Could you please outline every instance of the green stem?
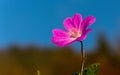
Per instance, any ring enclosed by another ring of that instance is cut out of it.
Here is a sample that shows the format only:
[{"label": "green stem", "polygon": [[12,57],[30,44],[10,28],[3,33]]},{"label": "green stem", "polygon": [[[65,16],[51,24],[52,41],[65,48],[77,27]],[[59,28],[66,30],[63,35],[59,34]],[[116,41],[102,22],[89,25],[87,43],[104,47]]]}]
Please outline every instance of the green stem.
[{"label": "green stem", "polygon": [[81,56],[82,58],[81,69],[80,75],[83,75],[84,66],[85,62],[85,54],[83,48],[83,42],[81,40],[80,44],[81,42]]}]

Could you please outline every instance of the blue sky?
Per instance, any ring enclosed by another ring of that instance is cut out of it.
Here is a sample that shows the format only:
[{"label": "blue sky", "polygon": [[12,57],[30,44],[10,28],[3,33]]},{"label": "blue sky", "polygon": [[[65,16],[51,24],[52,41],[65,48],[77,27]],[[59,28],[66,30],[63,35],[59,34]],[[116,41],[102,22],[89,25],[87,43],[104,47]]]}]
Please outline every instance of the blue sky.
[{"label": "blue sky", "polygon": [[96,17],[96,23],[89,27],[93,28],[93,32],[90,33],[85,41],[86,48],[92,48],[96,46],[96,42],[97,38],[99,32],[104,32],[108,39],[108,40],[112,41],[116,39],[116,37],[119,33],[119,28],[120,21],[119,23],[120,17],[120,0],[0,0],[0,43],[1,47],[10,45],[12,43],[17,43],[23,45],[23,44],[26,45],[30,43],[35,43],[39,45],[48,46],[54,46],[51,41],[51,39],[52,35],[51,30],[55,28],[59,28],[64,29],[63,25],[63,21],[65,18],[70,16],[71,17],[76,13],[81,13],[83,16],[83,18],[88,17],[86,16],[92,15]]}]

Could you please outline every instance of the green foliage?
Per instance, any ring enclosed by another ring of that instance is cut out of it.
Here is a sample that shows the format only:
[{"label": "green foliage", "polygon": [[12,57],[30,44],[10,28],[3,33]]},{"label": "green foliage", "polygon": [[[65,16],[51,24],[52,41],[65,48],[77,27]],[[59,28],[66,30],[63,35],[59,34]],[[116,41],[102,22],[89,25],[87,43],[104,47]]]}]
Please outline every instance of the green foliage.
[{"label": "green foliage", "polygon": [[83,75],[97,75],[99,68],[99,64],[97,63],[93,64],[91,64],[91,65],[84,69]]},{"label": "green foliage", "polygon": [[[83,75],[97,75],[97,74],[99,70],[99,64],[97,63],[93,64],[91,64],[91,65],[85,68],[84,67]],[[77,73],[71,74],[74,75],[81,75],[80,72],[75,72]]]},{"label": "green foliage", "polygon": [[81,72],[77,72],[75,73],[71,75],[79,75],[80,73]]}]

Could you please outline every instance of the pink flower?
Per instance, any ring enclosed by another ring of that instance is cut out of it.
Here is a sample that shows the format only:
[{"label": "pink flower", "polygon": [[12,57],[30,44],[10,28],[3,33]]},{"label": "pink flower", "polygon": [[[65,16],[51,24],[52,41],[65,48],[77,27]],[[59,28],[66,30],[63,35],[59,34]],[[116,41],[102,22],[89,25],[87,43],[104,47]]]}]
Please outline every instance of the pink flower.
[{"label": "pink flower", "polygon": [[52,40],[52,42],[58,46],[66,46],[76,41],[82,41],[86,38],[88,33],[92,31],[92,30],[90,27],[88,30],[88,26],[94,23],[96,19],[94,18],[96,17],[90,16],[89,16],[83,20],[82,21],[82,16],[79,14],[75,14],[73,18],[69,17],[64,20],[64,26],[66,30],[65,32],[65,30],[57,29],[52,30],[53,35]]}]

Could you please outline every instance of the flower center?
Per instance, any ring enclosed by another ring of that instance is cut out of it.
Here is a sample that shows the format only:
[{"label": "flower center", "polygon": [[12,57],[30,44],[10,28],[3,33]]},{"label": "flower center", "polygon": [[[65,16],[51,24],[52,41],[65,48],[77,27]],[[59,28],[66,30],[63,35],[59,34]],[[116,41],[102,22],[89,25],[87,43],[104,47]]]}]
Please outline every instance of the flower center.
[{"label": "flower center", "polygon": [[74,28],[73,28],[71,32],[70,31],[71,37],[76,38],[80,37],[81,36],[81,32],[77,30]]}]

